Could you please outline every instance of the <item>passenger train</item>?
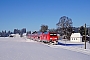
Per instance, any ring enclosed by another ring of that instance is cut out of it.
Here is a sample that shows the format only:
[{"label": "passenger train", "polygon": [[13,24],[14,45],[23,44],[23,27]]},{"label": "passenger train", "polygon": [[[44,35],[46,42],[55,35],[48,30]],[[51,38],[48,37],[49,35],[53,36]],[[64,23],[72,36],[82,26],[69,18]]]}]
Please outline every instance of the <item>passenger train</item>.
[{"label": "passenger train", "polygon": [[57,44],[58,42],[58,38],[57,33],[51,32],[43,32],[45,33],[42,32],[38,32],[33,34],[28,34],[27,38],[37,41],[38,41],[46,43],[50,43]]}]

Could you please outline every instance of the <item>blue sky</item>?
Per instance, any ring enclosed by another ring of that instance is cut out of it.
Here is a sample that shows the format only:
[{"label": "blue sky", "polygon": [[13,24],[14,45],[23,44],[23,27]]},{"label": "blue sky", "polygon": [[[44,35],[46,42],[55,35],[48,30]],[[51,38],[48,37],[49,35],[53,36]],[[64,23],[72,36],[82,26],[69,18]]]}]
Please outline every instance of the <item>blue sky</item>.
[{"label": "blue sky", "polygon": [[90,0],[0,0],[0,31],[3,30],[9,30],[13,31],[14,28],[16,28],[20,29],[25,27],[28,30],[34,31],[35,30],[39,30],[41,25],[44,24],[49,26],[49,28],[56,28],[56,23],[58,23],[60,17],[65,16],[66,16],[72,19],[73,23],[74,28],[75,27],[78,27],[85,24],[86,23],[88,25],[90,25]]}]

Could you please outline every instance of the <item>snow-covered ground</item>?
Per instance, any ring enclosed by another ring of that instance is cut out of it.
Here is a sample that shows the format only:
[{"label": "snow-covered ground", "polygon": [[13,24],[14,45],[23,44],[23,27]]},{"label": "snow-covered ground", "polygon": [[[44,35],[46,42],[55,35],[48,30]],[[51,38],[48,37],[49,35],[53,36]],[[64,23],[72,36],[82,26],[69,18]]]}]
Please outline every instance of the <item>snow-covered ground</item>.
[{"label": "snow-covered ground", "polygon": [[[71,42],[69,41],[57,40],[61,43],[66,44],[66,46],[72,46],[82,48],[84,49],[85,47],[85,42]],[[90,43],[88,42],[86,42],[86,49],[90,49]]]},{"label": "snow-covered ground", "polygon": [[90,60],[90,52],[89,54],[90,50],[89,49],[85,49],[75,46],[70,46],[56,45],[49,45],[39,42],[34,41],[24,38],[0,38],[0,60]]}]

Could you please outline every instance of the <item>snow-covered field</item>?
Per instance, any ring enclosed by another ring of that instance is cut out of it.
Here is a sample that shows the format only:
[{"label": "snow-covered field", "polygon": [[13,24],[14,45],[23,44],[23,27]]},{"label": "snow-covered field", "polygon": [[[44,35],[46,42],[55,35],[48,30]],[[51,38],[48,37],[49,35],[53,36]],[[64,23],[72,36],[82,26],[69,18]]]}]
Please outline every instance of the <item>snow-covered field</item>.
[{"label": "snow-covered field", "polygon": [[0,60],[90,60],[90,49],[88,48],[89,49],[84,49],[82,45],[82,49],[81,46],[70,46],[56,45],[49,45],[39,42],[34,41],[24,38],[0,38]]},{"label": "snow-covered field", "polygon": [[[59,42],[67,45],[68,46],[72,46],[82,48],[84,49],[85,47],[85,42],[73,42],[67,41],[59,40]],[[86,49],[90,49],[90,43],[88,42],[86,42]]]}]

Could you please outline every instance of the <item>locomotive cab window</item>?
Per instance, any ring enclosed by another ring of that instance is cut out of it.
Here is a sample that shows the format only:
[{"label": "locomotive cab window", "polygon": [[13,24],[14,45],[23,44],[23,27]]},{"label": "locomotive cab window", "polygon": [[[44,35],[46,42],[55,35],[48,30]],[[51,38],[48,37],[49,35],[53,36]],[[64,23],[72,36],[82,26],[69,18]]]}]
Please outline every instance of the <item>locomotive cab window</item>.
[{"label": "locomotive cab window", "polygon": [[57,36],[57,34],[52,34],[51,32],[50,36]]}]

